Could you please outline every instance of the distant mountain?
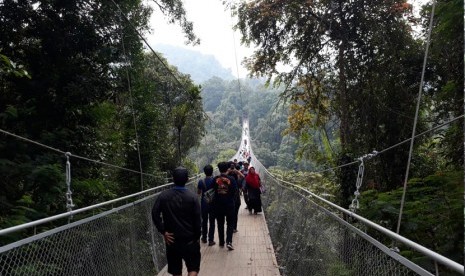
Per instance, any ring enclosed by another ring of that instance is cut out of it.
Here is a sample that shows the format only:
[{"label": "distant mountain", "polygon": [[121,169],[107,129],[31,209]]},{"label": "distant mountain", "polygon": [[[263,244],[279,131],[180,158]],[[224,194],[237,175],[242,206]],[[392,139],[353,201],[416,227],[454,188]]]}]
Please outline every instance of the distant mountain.
[{"label": "distant mountain", "polygon": [[199,52],[190,50],[180,47],[163,44],[158,44],[153,48],[157,51],[163,54],[170,64],[175,66],[182,72],[191,75],[191,78],[197,83],[201,83],[215,76],[225,80],[230,80],[234,79],[231,69],[227,69],[221,66],[218,60],[212,55],[206,55]]}]

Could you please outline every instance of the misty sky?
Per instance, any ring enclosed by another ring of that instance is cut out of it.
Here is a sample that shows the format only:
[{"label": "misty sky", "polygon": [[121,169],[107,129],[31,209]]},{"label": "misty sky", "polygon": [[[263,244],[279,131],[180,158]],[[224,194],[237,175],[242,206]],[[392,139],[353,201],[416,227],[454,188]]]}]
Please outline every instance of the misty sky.
[{"label": "misty sky", "polygon": [[[180,27],[172,24],[168,24],[166,19],[152,1],[147,1],[153,8],[153,12],[150,23],[152,30],[151,34],[146,34],[150,45],[156,49],[156,44],[165,44],[182,47],[192,50],[198,51],[204,54],[214,55],[223,67],[231,69],[231,71],[237,78],[236,61],[234,50],[234,45],[236,46],[237,60],[237,64],[239,68],[239,77],[242,78],[246,77],[247,71],[241,64],[243,58],[252,54],[252,50],[240,45],[240,33],[236,31],[233,40],[232,21],[230,10],[225,11],[224,7],[221,0],[190,0],[188,1],[183,1],[186,9],[188,19],[194,23],[194,31],[201,40],[201,44],[194,47],[184,45],[185,39]],[[407,2],[414,3],[414,14],[418,16],[420,4],[425,4],[428,0],[411,0]],[[284,70],[288,69],[283,67],[278,69]]]},{"label": "misty sky", "polygon": [[[214,55],[224,68],[230,68],[233,75],[237,77],[236,62],[234,51],[234,45],[231,14],[229,10],[225,11],[220,0],[202,0],[194,1],[184,1],[188,19],[194,23],[194,31],[201,40],[201,44],[193,47],[184,45],[185,39],[180,27],[169,23],[159,11],[157,7],[153,6],[154,10],[150,23],[152,30],[151,34],[146,35],[151,46],[157,49],[156,44],[167,44],[186,48],[192,50],[198,51],[204,54]],[[234,34],[237,56],[237,63],[239,67],[239,77],[244,78],[247,72],[240,63],[244,57],[251,54],[252,50],[244,47],[240,45],[240,35],[238,31]]]}]

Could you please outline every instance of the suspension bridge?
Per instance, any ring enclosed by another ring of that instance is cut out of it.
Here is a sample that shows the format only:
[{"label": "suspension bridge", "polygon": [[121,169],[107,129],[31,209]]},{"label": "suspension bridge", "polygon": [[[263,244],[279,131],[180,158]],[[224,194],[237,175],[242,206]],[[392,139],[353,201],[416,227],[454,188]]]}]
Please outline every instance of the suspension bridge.
[{"label": "suspension bridge", "polygon": [[[240,147],[234,157],[240,159],[244,149],[250,151],[253,166],[257,169],[267,190],[262,196],[264,215],[250,215],[242,209],[239,216],[238,233],[234,234],[235,251],[230,252],[217,247],[202,246],[202,259],[200,275],[415,275],[438,275],[438,266],[448,271],[448,275],[464,275],[464,266],[439,254],[331,202],[303,188],[279,179],[268,171],[253,153],[248,128],[248,121],[244,120]],[[168,184],[105,202],[9,228],[0,230],[2,236],[47,224],[61,219],[63,225],[0,247],[0,275],[166,275],[165,247],[162,237],[153,226],[151,219],[151,207],[160,192],[171,187],[173,183]],[[394,241],[422,254],[432,262],[437,270],[431,271],[402,256],[393,248],[389,247],[368,234],[369,230],[374,230]],[[201,175],[192,176],[187,186],[194,190]],[[72,218],[82,214],[88,214],[77,221]]]},{"label": "suspension bridge", "polygon": [[[262,198],[264,213],[259,215],[250,215],[241,207],[238,224],[238,232],[234,234],[233,242],[236,249],[230,252],[217,246],[209,247],[202,243],[202,260],[199,275],[441,275],[464,275],[463,265],[400,235],[357,214],[357,194],[350,210],[343,208],[319,195],[299,186],[281,179],[270,172],[253,152],[247,119],[243,121],[241,140],[236,154],[230,158],[243,159],[243,152],[248,153],[266,188]],[[53,148],[0,129],[0,133],[13,137],[27,143],[33,143],[66,156],[67,212],[0,230],[0,237],[7,237],[14,234],[28,232],[29,236],[0,247],[0,276],[13,275],[167,275],[164,242],[152,223],[151,212],[154,201],[161,192],[172,187],[173,182],[76,210],[72,200],[71,166],[76,159],[93,160]],[[172,79],[168,84],[178,84],[181,89],[187,90],[137,30],[116,3],[112,1],[119,12],[159,61],[167,76],[171,75]],[[422,255],[422,264],[400,254],[398,247],[407,248]],[[463,119],[462,115],[393,146],[409,142],[413,143],[414,138],[444,126],[456,120]],[[375,153],[370,153],[347,165],[356,164],[390,149],[388,148]],[[195,192],[196,184],[203,175],[194,175],[189,180],[188,187]],[[140,174],[141,178],[146,173],[127,169],[100,162],[102,164]],[[359,193],[361,182],[360,176],[356,186]],[[123,56],[127,57],[123,41]],[[132,98],[128,77],[129,94]],[[133,124],[137,135],[137,125]]]}]

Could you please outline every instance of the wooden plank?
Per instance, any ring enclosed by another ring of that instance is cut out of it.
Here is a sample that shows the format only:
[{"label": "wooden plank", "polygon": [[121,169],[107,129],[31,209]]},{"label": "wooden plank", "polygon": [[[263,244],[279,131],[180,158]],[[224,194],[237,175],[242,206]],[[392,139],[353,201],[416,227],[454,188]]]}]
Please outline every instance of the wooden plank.
[{"label": "wooden plank", "polygon": [[[273,248],[266,223],[264,214],[253,215],[255,214],[249,214],[245,208],[245,204],[242,200],[238,221],[238,232],[233,235],[233,245],[236,250],[230,251],[225,247],[223,248],[219,247],[217,228],[215,231],[215,241],[217,244],[213,246],[201,243],[201,263],[199,275],[244,276],[271,276],[280,275]],[[168,276],[167,266],[157,276]],[[183,265],[183,275],[187,275],[186,267]]]}]

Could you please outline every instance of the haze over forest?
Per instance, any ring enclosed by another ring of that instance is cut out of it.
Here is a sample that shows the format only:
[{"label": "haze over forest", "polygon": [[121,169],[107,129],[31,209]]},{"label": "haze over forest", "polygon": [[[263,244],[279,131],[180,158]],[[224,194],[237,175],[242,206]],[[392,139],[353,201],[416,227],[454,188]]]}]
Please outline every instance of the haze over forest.
[{"label": "haze over forest", "polygon": [[215,164],[222,159],[230,159],[240,145],[241,129],[241,120],[243,112],[249,115],[253,151],[263,164],[268,167],[276,166],[282,168],[291,169],[312,168],[307,161],[295,161],[296,140],[291,136],[282,137],[281,133],[287,128],[287,111],[285,106],[278,104],[280,89],[265,88],[265,80],[251,79],[240,79],[240,92],[238,82],[228,69],[223,68],[213,55],[205,55],[199,52],[168,45],[157,45],[155,48],[161,51],[169,63],[177,67],[179,71],[190,75],[195,82],[201,85],[204,110],[210,118],[206,123],[206,135],[202,138],[200,147],[191,150],[191,157],[199,169],[209,163]]}]

